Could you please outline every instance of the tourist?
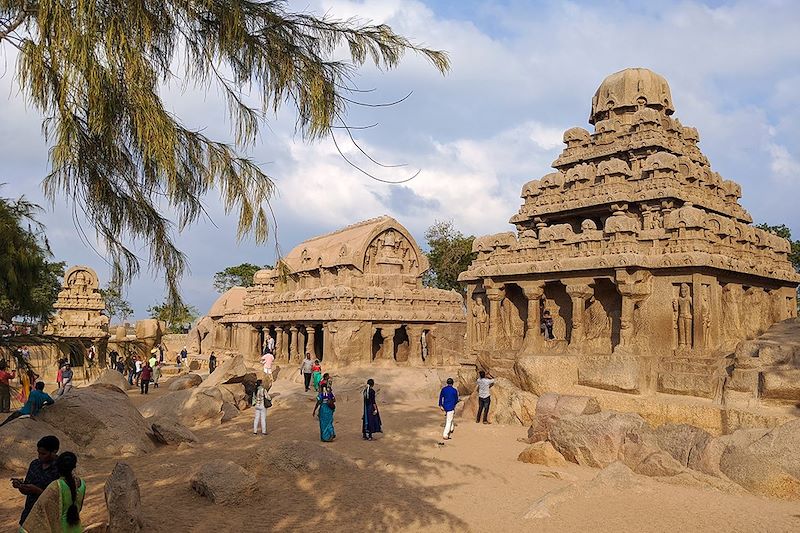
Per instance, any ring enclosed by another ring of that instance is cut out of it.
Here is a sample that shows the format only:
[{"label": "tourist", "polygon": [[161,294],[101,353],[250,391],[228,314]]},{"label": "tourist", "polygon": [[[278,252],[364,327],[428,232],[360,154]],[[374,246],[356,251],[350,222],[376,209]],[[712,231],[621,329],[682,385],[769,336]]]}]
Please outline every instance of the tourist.
[{"label": "tourist", "polygon": [[72,389],[72,382],[74,373],[70,366],[69,362],[65,362],[61,370],[61,384],[59,388],[55,394],[54,399],[57,399],[61,397]]},{"label": "tourist", "polygon": [[376,393],[374,389],[374,379],[367,379],[367,384],[363,392],[362,438],[365,440],[373,440],[373,433],[382,433],[381,421],[376,401]]},{"label": "tourist", "polygon": [[63,368],[65,361],[64,359],[59,359],[57,363],[58,368],[56,376],[57,389],[58,387],[59,391],[62,387],[63,379],[62,375],[63,373]]},{"label": "tourist", "polygon": [[158,352],[159,356],[158,359],[160,363],[163,363],[164,359],[164,354],[165,348],[162,342],[158,346]]},{"label": "tourist", "polygon": [[15,379],[16,375],[15,371],[7,372],[7,362],[4,360],[0,360],[0,412],[7,413],[11,411],[11,391],[10,380]]},{"label": "tourist", "polygon": [[163,364],[160,360],[153,369],[153,373],[152,378],[154,388],[159,388],[159,381],[161,377]]},{"label": "tourist", "polygon": [[182,366],[182,363],[180,355],[179,354],[176,358],[176,366],[178,370],[180,370]]},{"label": "tourist", "polygon": [[312,370],[314,362],[311,359],[310,353],[307,353],[305,358],[302,362],[300,369],[300,373],[302,374],[304,378],[305,392],[308,392],[310,386],[312,374]]},{"label": "tourist", "polygon": [[216,368],[217,362],[217,358],[214,352],[212,351],[210,355],[208,364],[209,366],[209,373],[213,373]]},{"label": "tourist", "polygon": [[116,366],[116,371],[123,375],[124,375],[125,370],[125,366],[123,361],[118,355],[118,357],[115,364]]},{"label": "tourist", "polygon": [[268,336],[266,344],[266,348],[267,352],[274,355],[275,351],[275,340],[272,336]]},{"label": "tourist", "polygon": [[317,410],[319,409],[319,415],[320,437],[322,442],[331,442],[336,438],[334,426],[335,397],[331,388],[330,380],[328,380],[325,387],[321,389],[318,394],[312,417],[316,415]]},{"label": "tourist", "polygon": [[252,400],[251,403],[254,408],[253,434],[256,435],[260,424],[262,431],[262,435],[266,435],[267,433],[266,417],[268,408],[271,407],[271,401],[267,393],[267,391],[263,386],[263,381],[259,378],[256,382],[256,389],[252,396]]},{"label": "tourist", "polygon": [[545,310],[543,314],[542,322],[541,327],[542,332],[547,340],[551,340],[555,338],[553,332],[553,318],[552,318],[549,310]]},{"label": "tourist", "polygon": [[142,369],[140,376],[140,394],[149,394],[149,384],[152,377],[152,371],[153,369],[150,365],[149,360]]},{"label": "tourist", "polygon": [[263,370],[265,375],[265,380],[269,375],[271,378],[272,372],[272,366],[275,358],[272,353],[266,352],[261,358],[261,362],[263,366]]},{"label": "tourist", "polygon": [[83,531],[80,519],[80,512],[82,508],[86,490],[86,486],[84,480],[75,476],[74,472],[77,465],[77,456],[72,452],[64,452],[57,457],[55,464],[59,476],[57,480],[48,485],[32,508],[30,513],[22,525],[22,530],[28,532],[43,532],[76,533]]},{"label": "tourist", "polygon": [[[312,379],[313,387],[315,391],[319,391],[319,384],[322,376],[321,367],[319,360],[315,359],[312,366]],[[310,358],[310,352],[306,355]]]},{"label": "tourist", "polygon": [[151,352],[151,356],[149,360],[149,362],[151,369],[155,367],[157,362],[158,362],[158,359],[156,355],[157,352],[154,348]]},{"label": "tourist", "polygon": [[16,478],[11,479],[12,487],[27,497],[19,522],[21,526],[25,521],[37,500],[50,483],[58,479],[59,475],[56,465],[60,443],[57,437],[49,435],[41,438],[37,443],[38,458],[33,460],[30,464],[24,479]]},{"label": "tourist", "polygon": [[476,419],[476,423],[479,423],[481,418],[481,414],[483,414],[483,424],[491,424],[488,420],[488,415],[491,402],[491,397],[490,388],[495,384],[495,379],[491,378],[487,378],[486,372],[480,370],[477,382],[478,396],[479,406]]},{"label": "tourist", "polygon": [[186,346],[184,346],[180,352],[180,356],[181,362],[183,366],[186,366],[187,361],[188,357],[188,351]]},{"label": "tourist", "polygon": [[131,356],[133,357],[128,358],[127,363],[128,379],[130,387],[133,385],[133,381],[136,373],[136,356]]},{"label": "tourist", "polygon": [[88,349],[86,357],[88,362],[88,365],[90,368],[94,366],[95,361],[96,357],[96,349],[93,344],[89,349]]},{"label": "tourist", "polygon": [[330,381],[331,381],[328,373],[324,373],[319,383],[319,388],[321,393],[324,390],[329,390],[329,392],[331,388],[330,385]]},{"label": "tourist", "polygon": [[143,362],[140,357],[136,356],[134,361],[135,367],[134,381],[136,386],[140,386],[140,380],[141,374],[143,367]]},{"label": "tourist", "polygon": [[118,369],[117,363],[119,355],[117,351],[112,349],[109,353],[110,361],[110,368],[114,369]]},{"label": "tourist", "polygon": [[34,391],[32,390],[25,404],[18,410],[12,413],[0,426],[4,425],[13,420],[24,416],[35,417],[44,406],[54,404],[54,399],[44,392],[45,383],[40,381],[36,383]]},{"label": "tourist", "polygon": [[453,386],[454,382],[452,378],[447,378],[447,385],[441,389],[439,400],[439,406],[446,415],[443,436],[444,439],[449,440],[454,430],[454,410],[459,400],[458,396],[458,392]]}]

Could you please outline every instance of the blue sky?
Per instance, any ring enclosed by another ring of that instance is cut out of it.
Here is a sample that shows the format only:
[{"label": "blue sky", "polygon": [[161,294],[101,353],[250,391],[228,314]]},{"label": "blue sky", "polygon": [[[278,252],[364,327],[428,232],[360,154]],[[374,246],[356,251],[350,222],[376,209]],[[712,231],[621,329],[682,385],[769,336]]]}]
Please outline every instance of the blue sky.
[{"label": "blue sky", "polygon": [[[205,221],[176,236],[192,268],[182,283],[187,300],[204,312],[217,296],[211,284],[214,272],[245,261],[261,264],[274,262],[277,249],[285,253],[302,240],[381,213],[395,216],[422,242],[424,230],[435,221],[452,219],[460,230],[477,235],[512,229],[507,220],[518,210],[521,185],[544,174],[561,149],[561,133],[570,126],[586,126],[592,94],[605,76],[626,67],[648,67],[668,78],[679,120],[700,130],[701,147],[718,173],[743,185],[743,204],[757,222],[784,223],[800,236],[800,217],[796,207],[800,186],[800,44],[800,4],[787,1],[735,2],[576,2],[371,0],[367,1],[309,0],[289,3],[295,8],[342,18],[357,16],[389,25],[414,41],[450,52],[453,70],[444,78],[420,58],[409,54],[399,69],[386,73],[367,66],[356,79],[361,87],[376,89],[363,97],[370,102],[390,101],[414,91],[404,103],[390,108],[352,108],[347,120],[352,125],[379,123],[377,127],[358,133],[359,142],[374,157],[386,163],[406,163],[407,167],[391,170],[369,166],[351,145],[344,150],[381,178],[398,179],[423,169],[419,177],[400,187],[372,181],[346,165],[329,140],[305,145],[293,133],[294,118],[287,111],[269,119],[258,144],[248,152],[274,177],[280,193],[272,202],[278,221],[276,239],[262,246],[236,241],[234,217],[225,217],[218,199],[213,193],[205,201],[214,223]],[[0,48],[0,179],[2,196],[24,195],[45,205],[40,183],[47,170],[47,146],[40,136],[41,117],[26,108],[13,79],[14,53]],[[165,86],[165,103],[188,124],[219,140],[231,140],[221,96]],[[109,274],[103,258],[78,238],[66,201],[60,200],[43,214],[56,259],[93,266],[104,279]],[[164,295],[163,277],[146,271],[132,283],[128,295],[139,317]]]}]

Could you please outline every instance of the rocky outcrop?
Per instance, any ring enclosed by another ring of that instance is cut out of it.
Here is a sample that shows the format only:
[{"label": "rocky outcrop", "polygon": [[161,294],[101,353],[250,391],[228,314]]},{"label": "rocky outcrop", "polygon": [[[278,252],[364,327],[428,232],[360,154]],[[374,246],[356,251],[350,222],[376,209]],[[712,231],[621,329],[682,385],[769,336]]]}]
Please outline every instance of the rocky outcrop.
[{"label": "rocky outcrop", "polygon": [[226,422],[231,420],[239,416],[239,410],[237,406],[229,402],[223,401],[221,408],[222,413],[221,422]]},{"label": "rocky outcrop", "polygon": [[683,466],[701,471],[700,466],[704,452],[712,438],[708,432],[700,428],[686,424],[665,424],[655,429],[655,434],[659,447],[668,453]]},{"label": "rocky outcrop", "polygon": [[142,514],[140,492],[138,482],[132,468],[126,463],[118,462],[105,482],[104,495],[109,517],[109,531],[114,532],[137,533],[145,530]]},{"label": "rocky outcrop", "polygon": [[528,432],[528,438],[531,443],[548,440],[551,422],[557,417],[585,415],[599,413],[601,409],[596,398],[587,396],[563,395],[552,393],[546,393],[539,397],[536,405],[535,414]]},{"label": "rocky outcrop", "polygon": [[198,439],[194,433],[186,427],[173,419],[158,416],[147,420],[151,423],[154,436],[160,442],[164,444],[179,444],[183,442],[197,442]]},{"label": "rocky outcrop", "polygon": [[126,394],[113,385],[95,385],[84,388],[76,388],[42,411],[38,418],[42,422],[57,429],[71,438],[81,453],[89,456],[100,457],[135,455],[143,454],[153,450],[155,446],[151,436],[151,430],[141,414],[131,402]]},{"label": "rocky outcrop", "polygon": [[191,389],[173,392],[144,404],[140,408],[141,413],[147,417],[157,416],[167,418],[171,418],[188,427],[194,427],[202,425],[215,424],[221,422],[223,397],[218,387],[211,387],[203,388],[199,387]]},{"label": "rocky outcrop", "polygon": [[60,450],[79,450],[78,446],[63,432],[41,421],[28,418],[20,418],[0,427],[0,468],[17,472],[25,472],[31,462],[36,456],[36,444],[43,436],[54,435],[60,440]]},{"label": "rocky outcrop", "polygon": [[223,384],[230,383],[241,383],[251,371],[246,367],[243,355],[239,354],[224,361],[216,368],[200,386],[202,388],[208,388],[217,387]]},{"label": "rocky outcrop", "polygon": [[106,384],[115,386],[124,391],[131,387],[122,374],[115,370],[105,368],[94,382],[96,384]]},{"label": "rocky outcrop", "polygon": [[558,451],[554,449],[551,443],[547,442],[538,442],[533,444],[521,452],[518,457],[518,461],[532,464],[536,464],[548,466],[564,466],[568,463],[564,457]]},{"label": "rocky outcrop", "polygon": [[[532,422],[536,408],[537,396],[529,392],[524,391],[515,386],[510,380],[503,378],[497,378],[494,385],[491,389],[491,402],[488,420],[493,423],[512,425],[527,425]],[[478,395],[476,391],[465,400],[459,416],[475,419],[478,408]]]},{"label": "rocky outcrop", "polygon": [[577,379],[577,359],[573,356],[553,355],[545,356],[531,356],[519,358],[514,364],[513,369],[516,380],[522,389],[540,396],[552,391],[571,391]]},{"label": "rocky outcrop", "polygon": [[216,504],[236,504],[251,494],[256,489],[257,481],[255,476],[234,462],[226,460],[213,460],[201,466],[199,470],[191,477],[190,484],[192,490],[207,498]]},{"label": "rocky outcrop", "polygon": [[203,381],[202,377],[193,373],[189,373],[187,374],[182,374],[170,380],[167,385],[168,391],[177,391],[184,390],[199,386]]}]

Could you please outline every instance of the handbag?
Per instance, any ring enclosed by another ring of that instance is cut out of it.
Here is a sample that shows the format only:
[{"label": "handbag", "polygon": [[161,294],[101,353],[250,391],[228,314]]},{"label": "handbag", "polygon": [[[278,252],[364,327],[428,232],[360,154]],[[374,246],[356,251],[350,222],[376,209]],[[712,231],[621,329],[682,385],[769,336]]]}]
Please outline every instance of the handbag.
[{"label": "handbag", "polygon": [[265,394],[264,399],[264,406],[265,408],[269,408],[272,407],[272,402],[269,396]]},{"label": "handbag", "polygon": [[336,398],[332,397],[328,399],[327,400],[327,404],[328,406],[332,411],[335,410],[335,399]]}]

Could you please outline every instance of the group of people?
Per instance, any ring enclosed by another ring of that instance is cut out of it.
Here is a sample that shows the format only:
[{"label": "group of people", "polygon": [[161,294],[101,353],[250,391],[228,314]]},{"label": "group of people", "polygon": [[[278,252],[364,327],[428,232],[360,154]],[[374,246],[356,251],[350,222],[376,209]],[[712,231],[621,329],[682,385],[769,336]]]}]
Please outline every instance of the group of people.
[{"label": "group of people", "polygon": [[135,385],[140,388],[140,394],[148,394],[151,382],[154,388],[158,388],[164,365],[163,356],[157,355],[158,351],[154,349],[149,359],[135,355],[131,356],[127,361],[127,363],[117,356],[113,359],[116,370],[124,376],[127,372],[128,381],[131,386]]},{"label": "group of people", "polygon": [[24,478],[11,478],[12,487],[27,497],[19,522],[21,531],[30,533],[45,532],[57,532],[72,533],[82,531],[80,516],[86,491],[85,481],[75,475],[77,460],[75,453],[67,451],[59,454],[60,443],[57,437],[50,435],[40,439],[37,444],[38,457],[31,462]]},{"label": "group of people", "polygon": [[[438,406],[445,414],[445,421],[443,435],[443,439],[450,440],[455,428],[454,416],[456,406],[460,400],[458,391],[454,386],[454,381],[451,377],[446,379],[446,386],[440,391]],[[476,382],[479,404],[476,419],[476,423],[480,423],[482,417],[483,424],[490,424],[488,417],[491,400],[491,388],[495,383],[495,379],[487,375],[486,371],[479,371],[479,377]]]}]

